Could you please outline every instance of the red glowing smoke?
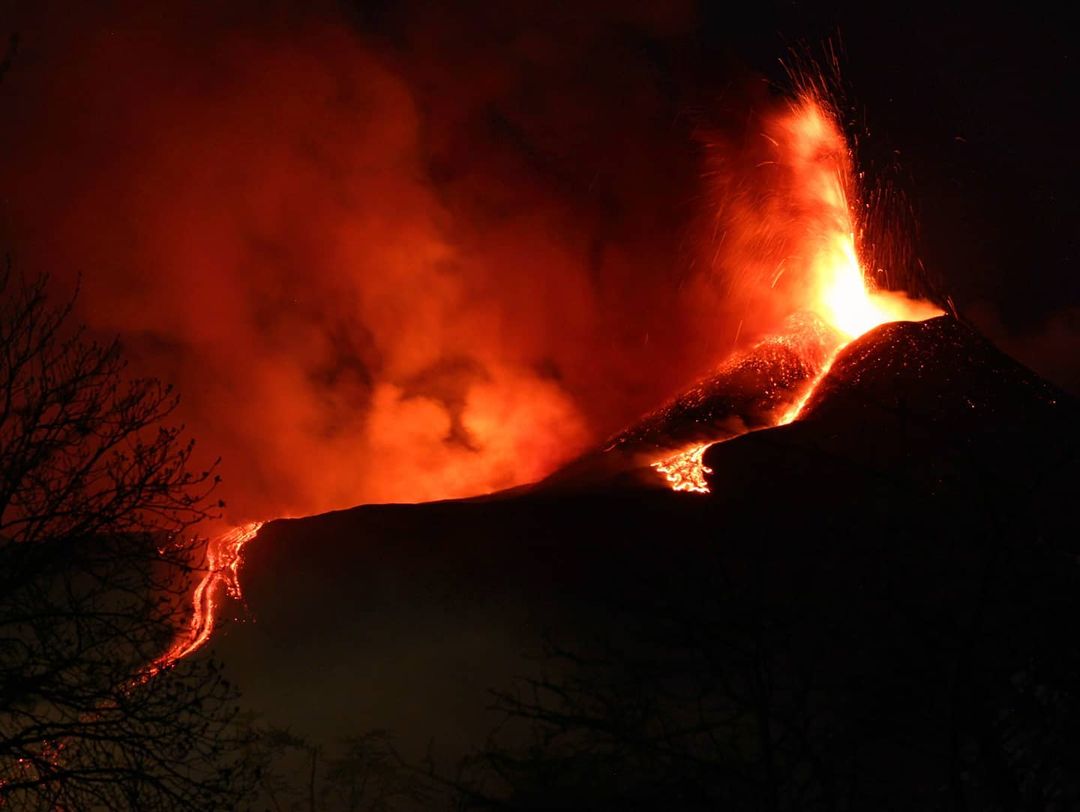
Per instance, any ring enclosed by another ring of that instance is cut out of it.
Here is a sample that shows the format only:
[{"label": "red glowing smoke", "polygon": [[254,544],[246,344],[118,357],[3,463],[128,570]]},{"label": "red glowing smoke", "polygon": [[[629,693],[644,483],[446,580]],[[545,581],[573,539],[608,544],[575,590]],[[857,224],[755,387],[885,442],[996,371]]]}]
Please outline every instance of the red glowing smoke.
[{"label": "red glowing smoke", "polygon": [[[184,396],[181,417],[211,457],[221,453],[232,520],[314,513],[365,502],[427,500],[493,491],[538,479],[800,311],[810,310],[849,337],[884,319],[881,304],[900,300],[867,292],[861,266],[864,224],[850,206],[851,168],[845,140],[819,100],[760,99],[734,127],[690,123],[661,70],[628,41],[674,35],[689,21],[683,11],[621,6],[566,16],[527,3],[510,18],[461,15],[432,8],[375,38],[335,9],[284,2],[186,8],[123,3],[64,16],[29,13],[19,60],[0,86],[0,106],[9,124],[0,130],[3,235],[28,273],[46,269],[65,287],[82,275],[80,314],[94,331],[120,335],[136,371],[176,382]],[[237,592],[241,548],[259,529],[256,521],[215,539],[189,627],[149,673],[199,648],[211,634],[223,588]],[[689,490],[705,490],[701,447],[690,454]],[[673,458],[658,466],[678,488],[683,464]]]},{"label": "red glowing smoke", "polygon": [[136,370],[176,382],[184,396],[181,416],[209,458],[220,454],[233,521],[310,513],[367,502],[421,500],[474,494],[535,480],[662,401],[740,347],[767,334],[793,310],[813,279],[804,248],[834,231],[836,211],[799,192],[808,170],[828,166],[835,139],[806,139],[786,128],[787,101],[767,98],[739,108],[737,126],[700,126],[641,42],[675,36],[692,22],[684,9],[625,4],[562,15],[542,4],[464,15],[429,7],[413,18],[389,18],[376,35],[333,7],[283,2],[182,7],[121,3],[60,16],[26,11],[19,57],[0,86],[3,238],[25,271],[48,270],[62,287],[82,276],[81,316],[95,331],[119,333]]},{"label": "red glowing smoke", "polygon": [[[431,499],[492,490],[535,479],[661,399],[708,359],[692,338],[705,329],[681,311],[678,208],[694,195],[692,154],[650,160],[649,141],[671,130],[669,103],[648,71],[580,79],[591,54],[607,46],[605,28],[587,21],[541,29],[501,47],[516,56],[493,75],[482,44],[453,44],[453,15],[410,25],[402,43],[373,42],[333,9],[274,3],[182,8],[123,4],[21,21],[21,54],[0,89],[4,241],[25,271],[48,270],[63,288],[82,275],[81,317],[101,333],[119,333],[137,371],[170,380],[183,392],[182,418],[208,456],[221,455],[232,519],[311,513],[362,502]],[[678,26],[678,15],[624,13],[625,25]],[[627,111],[656,111],[658,121],[648,133],[626,127]],[[457,73],[447,79],[445,65],[457,55]]]}]

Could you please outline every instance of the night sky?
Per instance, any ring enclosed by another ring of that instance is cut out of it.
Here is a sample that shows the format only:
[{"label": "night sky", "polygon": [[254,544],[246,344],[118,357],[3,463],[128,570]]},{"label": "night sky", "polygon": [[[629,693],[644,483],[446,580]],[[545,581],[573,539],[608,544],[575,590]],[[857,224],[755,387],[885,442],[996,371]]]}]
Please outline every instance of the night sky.
[{"label": "night sky", "polygon": [[[1076,45],[1066,18],[1051,10],[1028,13],[957,5],[769,2],[738,5],[705,2],[690,5],[671,37],[645,38],[626,46],[621,74],[628,83],[641,63],[665,73],[666,84],[685,116],[708,118],[710,104],[723,108],[735,84],[754,74],[782,90],[789,85],[783,63],[792,64],[791,49],[819,54],[823,41],[836,44],[854,132],[867,137],[866,157],[887,166],[916,208],[919,232],[913,236],[919,257],[945,284],[958,306],[996,312],[1012,335],[1030,335],[1059,315],[1075,335],[1080,286],[1075,279],[1078,163],[1070,157],[1075,144]],[[550,27],[553,13],[491,13],[482,2],[461,15],[470,35],[496,55],[507,30],[526,30],[538,21]],[[397,43],[411,23],[427,14],[430,5],[382,3],[356,3],[362,27]],[[603,2],[578,13],[602,27],[606,17],[618,31],[618,19]],[[614,63],[615,53],[596,56]]]},{"label": "night sky", "polygon": [[[819,38],[838,30],[845,50],[844,75],[882,150],[895,149],[906,194],[916,208],[918,252],[927,268],[940,275],[963,313],[1029,364],[1076,392],[1078,381],[1077,308],[1080,290],[1074,270],[1077,258],[1078,164],[1073,156],[1076,122],[1077,55],[1069,24],[1052,11],[1024,12],[983,7],[855,4],[821,13],[809,4],[766,4],[758,18],[732,39],[747,61],[767,73],[779,41]],[[702,38],[722,41],[731,30],[719,9],[708,15]]]},{"label": "night sky", "polygon": [[[837,48],[852,130],[865,138],[863,156],[901,187],[917,213],[916,253],[964,311],[998,336],[1029,337],[1051,328],[1062,342],[1059,357],[1032,355],[1075,388],[1076,316],[1080,290],[1075,274],[1078,162],[1074,159],[1077,56],[1069,22],[1055,10],[1021,11],[962,5],[768,2],[738,5],[705,2],[691,5],[674,36],[634,41],[629,33],[622,76],[630,84],[639,60],[664,73],[668,88],[686,116],[708,118],[710,104],[722,108],[738,83],[754,75],[783,90],[790,85],[782,62],[792,64],[791,51],[819,53],[822,43],[830,40]],[[429,5],[381,3],[356,3],[361,26],[399,44],[412,22],[428,13]],[[528,29],[531,17],[550,23],[550,14],[486,14],[478,2],[475,15],[463,14],[470,35],[490,45],[504,37],[506,29]],[[604,4],[583,4],[581,15],[604,21]]]}]

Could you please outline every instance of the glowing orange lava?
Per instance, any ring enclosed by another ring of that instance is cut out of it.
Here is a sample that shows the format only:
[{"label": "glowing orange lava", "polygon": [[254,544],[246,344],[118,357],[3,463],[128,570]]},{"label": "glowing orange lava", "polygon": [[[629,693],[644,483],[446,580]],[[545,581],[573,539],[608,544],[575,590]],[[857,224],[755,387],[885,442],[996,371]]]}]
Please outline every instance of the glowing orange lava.
[{"label": "glowing orange lava", "polygon": [[706,443],[693,446],[683,451],[655,462],[650,465],[664,475],[673,490],[703,493],[710,493],[705,475],[713,471],[703,464],[703,454],[713,443]]},{"label": "glowing orange lava", "polygon": [[257,535],[265,522],[255,521],[240,525],[225,533],[212,539],[207,549],[207,571],[194,590],[192,601],[193,611],[187,630],[177,639],[169,649],[152,663],[143,674],[144,681],[197,650],[211,637],[217,619],[219,587],[224,586],[227,594],[237,600],[242,596],[238,577],[243,547]]},{"label": "glowing orange lava", "polygon": [[837,355],[846,343],[836,349],[826,361],[819,372],[812,380],[800,397],[793,401],[790,407],[783,412],[775,425],[787,425],[798,419],[807,403],[815,391],[819,382],[828,374]]},{"label": "glowing orange lava", "polygon": [[[805,234],[799,234],[796,243],[802,255],[795,258],[806,277],[800,296],[788,303],[792,312],[809,311],[818,315],[845,338],[833,351],[812,381],[777,419],[775,425],[784,425],[796,420],[844,346],[875,327],[892,321],[921,321],[941,314],[941,310],[928,302],[911,299],[902,293],[873,289],[868,282],[858,253],[851,179],[853,175],[851,153],[833,112],[814,94],[803,93],[779,120],[777,131],[783,138],[766,137],[779,153],[770,165],[783,166],[792,179],[789,211],[815,213]],[[697,445],[652,463],[652,467],[664,475],[672,490],[709,493],[703,454],[713,443]],[[754,222],[751,227],[761,230],[783,229],[787,224]]]},{"label": "glowing orange lava", "polygon": [[835,117],[821,101],[811,96],[804,96],[790,108],[782,124],[792,136],[785,141],[792,153],[784,158],[796,178],[797,205],[821,212],[815,220],[820,233],[807,234],[804,244],[807,251],[806,266],[809,277],[808,298],[799,309],[812,310],[851,340],[884,323],[903,320],[920,321],[942,313],[930,303],[911,299],[901,293],[871,289],[858,256],[855,237],[856,222],[848,190],[852,175],[851,154]]}]

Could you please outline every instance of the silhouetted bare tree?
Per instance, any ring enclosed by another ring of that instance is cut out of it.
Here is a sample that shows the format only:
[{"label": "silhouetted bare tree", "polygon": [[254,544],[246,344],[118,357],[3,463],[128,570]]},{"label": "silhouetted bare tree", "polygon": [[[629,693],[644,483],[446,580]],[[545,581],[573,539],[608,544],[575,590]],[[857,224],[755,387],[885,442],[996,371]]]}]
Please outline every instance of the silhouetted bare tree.
[{"label": "silhouetted bare tree", "polygon": [[257,800],[258,807],[283,812],[308,812],[315,810],[350,812],[389,812],[435,808],[437,791],[445,788],[428,780],[427,771],[407,765],[395,750],[391,736],[384,730],[372,730],[340,740],[329,747],[317,745],[287,730],[271,727],[260,732],[253,755],[260,763]]},{"label": "silhouetted bare tree", "polygon": [[71,302],[58,308],[47,301],[45,280],[27,281],[8,265],[0,273],[0,805],[12,809],[214,809],[231,807],[247,787],[232,704],[234,693],[213,662],[183,662],[148,679],[145,670],[167,647],[185,617],[193,566],[202,563],[203,544],[189,530],[213,509],[214,471],[190,471],[194,443],[182,439],[182,428],[165,425],[178,402],[170,388],[154,380],[129,378],[116,343],[102,345],[71,325]]}]

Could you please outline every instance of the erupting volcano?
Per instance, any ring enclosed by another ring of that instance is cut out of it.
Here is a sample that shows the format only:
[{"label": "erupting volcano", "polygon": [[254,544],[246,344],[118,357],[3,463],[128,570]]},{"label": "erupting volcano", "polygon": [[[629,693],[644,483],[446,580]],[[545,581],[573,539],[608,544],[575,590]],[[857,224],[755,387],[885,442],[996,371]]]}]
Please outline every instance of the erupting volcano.
[{"label": "erupting volcano", "polygon": [[1074,140],[1072,28],[1048,15],[871,5],[749,4],[737,14],[717,3],[262,0],[15,4],[0,24],[0,699],[0,808],[143,809],[647,810],[1080,809],[1080,557],[1073,503],[1080,474],[1080,313],[1075,269],[1078,178],[1063,160]]},{"label": "erupting volcano", "polygon": [[[833,110],[819,97],[807,91],[770,122],[777,136],[761,133],[776,153],[773,160],[759,166],[788,174],[790,199],[781,208],[794,213],[791,223],[756,223],[767,234],[783,234],[790,253],[781,259],[768,285],[774,291],[785,272],[797,278],[794,287],[778,293],[778,297],[803,323],[769,336],[747,352],[725,361],[716,376],[726,376],[741,365],[763,366],[762,392],[775,396],[767,411],[758,410],[756,423],[744,424],[747,429],[787,424],[795,420],[843,346],[879,325],[897,321],[923,321],[943,312],[929,302],[911,299],[901,293],[871,288],[857,246],[859,205],[851,154]],[[743,432],[731,430],[731,418],[746,420],[751,415],[737,412],[725,414],[726,430],[709,441],[693,445],[651,463],[676,491],[708,493],[703,457],[710,445]],[[775,361],[775,346],[783,346],[796,360],[795,368]],[[709,431],[707,418],[700,428],[704,434]],[[715,375],[711,388],[719,389]]]},{"label": "erupting volcano", "polygon": [[[610,474],[653,454],[651,465],[675,491],[709,493],[704,456],[712,445],[751,431],[794,422],[840,351],[852,341],[886,322],[924,320],[942,314],[936,306],[895,291],[875,289],[865,271],[858,238],[863,225],[852,155],[833,109],[818,93],[806,89],[781,109],[765,117],[762,138],[772,156],[755,167],[765,192],[761,202],[744,203],[724,224],[737,248],[727,253],[721,272],[760,289],[747,301],[761,305],[764,296],[771,311],[786,315],[777,329],[757,339],[751,347],[722,360],[714,372],[685,393],[611,440],[606,447],[557,472],[541,484],[583,481],[582,470]],[[250,522],[211,540],[206,572],[194,591],[191,625],[149,670],[154,672],[198,650],[211,636],[221,609],[221,590],[234,599],[240,596],[239,574],[244,546],[256,537],[264,522]],[[781,257],[766,277],[761,273],[762,261]]]}]

